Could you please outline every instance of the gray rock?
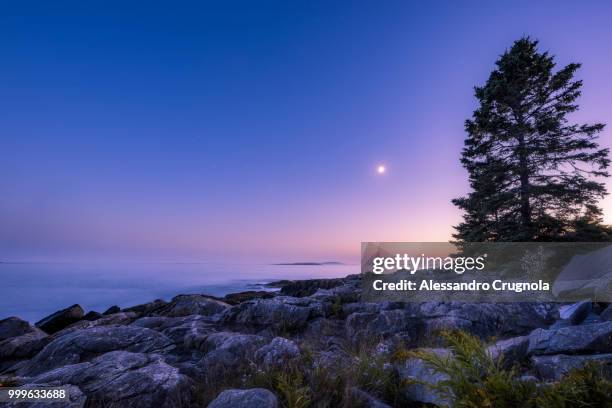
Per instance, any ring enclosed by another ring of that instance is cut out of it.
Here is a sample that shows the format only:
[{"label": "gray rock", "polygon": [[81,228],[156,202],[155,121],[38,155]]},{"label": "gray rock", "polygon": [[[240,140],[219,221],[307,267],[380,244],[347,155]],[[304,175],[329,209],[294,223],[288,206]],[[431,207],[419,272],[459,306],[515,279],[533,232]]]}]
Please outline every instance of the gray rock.
[{"label": "gray rock", "polygon": [[44,347],[50,340],[47,334],[41,330],[33,327],[32,330],[19,336],[6,339],[0,342],[0,372],[8,369],[18,362],[32,357]]},{"label": "gray rock", "polygon": [[211,402],[208,406],[208,408],[277,408],[279,404],[275,395],[267,389],[258,388],[257,388],[243,390],[235,389],[226,390],[219,394],[216,399]]},{"label": "gray rock", "polygon": [[232,305],[236,305],[242,303],[246,301],[257,299],[268,299],[276,296],[276,292],[264,291],[246,291],[242,292],[227,294],[223,299],[227,304]]},{"label": "gray rock", "polygon": [[102,317],[102,314],[99,313],[94,311],[90,311],[83,316],[83,320],[93,321],[98,319]]},{"label": "gray rock", "polygon": [[561,306],[559,310],[560,319],[567,320],[570,324],[575,325],[580,323],[588,316],[592,309],[592,301],[582,301],[574,304]]},{"label": "gray rock", "polygon": [[171,302],[156,311],[156,314],[169,317],[178,317],[192,315],[203,315],[207,316],[216,314],[222,312],[231,306],[226,303],[203,295],[195,294],[191,294],[189,295],[179,295],[173,298]]},{"label": "gray rock", "polygon": [[603,320],[608,321],[612,321],[612,304],[609,304],[602,312],[599,317]]},{"label": "gray rock", "polygon": [[84,312],[80,305],[75,304],[67,308],[56,312],[42,319],[34,325],[49,334],[57,332],[71,324],[76,322],[82,319],[84,315]]},{"label": "gray rock", "polygon": [[22,320],[17,317],[9,317],[0,321],[0,341],[14,337],[20,336],[27,333],[34,331],[34,328],[26,321]]},{"label": "gray rock", "polygon": [[583,367],[588,363],[594,361],[602,364],[603,374],[608,379],[612,379],[612,353],[607,354],[591,355],[565,355],[539,356],[532,357],[532,363],[539,376],[544,380],[549,381],[554,381],[558,380],[572,370]]},{"label": "gray rock", "polygon": [[169,317],[155,316],[143,317],[135,321],[132,325],[147,328],[159,331],[168,337],[179,347],[186,349],[194,349],[198,350],[206,348],[201,345],[205,342],[205,338],[216,330],[213,321],[208,316],[194,315],[180,317]]},{"label": "gray rock", "polygon": [[271,327],[281,330],[293,330],[303,328],[309,319],[315,317],[323,315],[320,304],[313,303],[309,298],[294,298],[282,296],[269,299],[261,299],[245,302],[230,308],[223,313],[221,319],[223,322],[243,325],[248,326],[260,326]]},{"label": "gray rock", "polygon": [[16,374],[26,376],[33,376],[66,365],[87,361],[107,352],[119,350],[141,353],[159,352],[168,351],[172,346],[171,340],[162,334],[150,329],[131,326],[103,326],[89,328],[68,333],[55,339],[48,344],[32,359],[18,369]]},{"label": "gray rock", "polygon": [[548,330],[540,329],[535,329],[529,336],[529,342],[528,353],[537,355],[566,353],[573,354],[579,353],[581,354],[609,352],[612,348],[612,322],[606,322],[594,324],[571,326]]},{"label": "gray rock", "polygon": [[140,316],[145,316],[154,313],[168,304],[169,303],[161,299],[157,299],[152,302],[147,303],[123,309],[124,312],[133,312]]},{"label": "gray rock", "polygon": [[300,297],[311,296],[319,289],[331,289],[343,284],[346,280],[343,278],[337,278],[333,279],[316,279],[292,281],[288,281],[282,285],[280,293],[285,296]]},{"label": "gray rock", "polygon": [[521,361],[527,357],[527,355],[529,344],[529,336],[521,336],[518,337],[502,340],[488,347],[488,351],[494,359],[502,358],[504,363],[508,366]]},{"label": "gray rock", "polygon": [[407,309],[411,315],[422,318],[425,322],[426,334],[430,335],[442,329],[453,330],[462,329],[482,338],[493,336],[507,337],[529,334],[533,329],[547,327],[554,322],[558,316],[558,305],[545,303],[475,303],[453,302],[423,302],[407,304]]},{"label": "gray rock", "polygon": [[[448,380],[448,376],[431,368],[422,360],[418,358],[409,358],[397,369],[401,379],[408,383],[403,393],[408,399],[416,402],[446,406],[453,403],[446,397],[434,391],[432,387],[443,381]],[[423,349],[423,351],[429,352],[441,356],[450,356],[451,352],[447,349]]]},{"label": "gray rock", "polygon": [[165,363],[161,356],[154,354],[132,353],[124,351],[113,351],[99,356],[87,362],[64,366],[49,371],[34,378],[32,382],[62,385],[67,384],[75,384],[87,395],[87,407],[98,407],[117,406],[134,408],[191,406],[194,402],[194,385],[189,378],[179,373],[178,369]]},{"label": "gray rock", "polygon": [[104,312],[103,311],[103,315],[108,315],[117,313],[121,312],[121,310],[118,306],[114,305],[110,307]]},{"label": "gray rock", "polygon": [[136,318],[136,314],[133,312],[123,312],[110,315],[105,315],[95,320],[82,320],[72,324],[56,333],[51,337],[56,338],[62,336],[71,332],[93,327],[116,325],[128,325]]},{"label": "gray rock", "polygon": [[199,365],[209,369],[216,369],[220,368],[225,369],[229,367],[239,368],[241,365],[246,364],[253,358],[255,351],[265,344],[264,338],[260,336],[229,332],[217,332],[207,336],[201,345],[202,351],[206,353]]},{"label": "gray rock", "polygon": [[300,351],[298,347],[293,341],[280,337],[276,337],[268,344],[262,347],[255,352],[255,359],[260,362],[266,367],[279,367],[285,365],[290,361],[299,358],[300,354]]}]

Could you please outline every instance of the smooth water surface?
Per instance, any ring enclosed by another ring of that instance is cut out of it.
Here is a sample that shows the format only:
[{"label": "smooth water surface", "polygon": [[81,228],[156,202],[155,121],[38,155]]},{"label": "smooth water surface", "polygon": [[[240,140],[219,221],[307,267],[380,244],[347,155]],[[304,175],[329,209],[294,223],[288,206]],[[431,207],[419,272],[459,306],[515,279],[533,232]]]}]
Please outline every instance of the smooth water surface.
[{"label": "smooth water surface", "polygon": [[340,277],[359,272],[359,265],[310,265],[306,266],[288,265],[187,263],[131,263],[109,264],[61,263],[1,263],[0,268],[0,319],[15,316],[34,322],[53,312],[76,303],[80,304],[86,311],[93,310],[102,312],[112,305],[117,305],[122,308],[148,302],[158,298],[168,300],[177,294],[190,293],[202,293],[217,296],[240,291],[262,289],[261,284],[280,279],[300,279]]}]

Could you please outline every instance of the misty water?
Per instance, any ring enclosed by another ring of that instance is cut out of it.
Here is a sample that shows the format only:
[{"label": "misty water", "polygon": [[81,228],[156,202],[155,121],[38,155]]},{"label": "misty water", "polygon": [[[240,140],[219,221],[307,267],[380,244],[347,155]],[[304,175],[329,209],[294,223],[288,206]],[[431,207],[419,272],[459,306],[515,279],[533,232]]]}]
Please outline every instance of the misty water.
[{"label": "misty water", "polygon": [[2,263],[0,267],[0,320],[13,315],[34,322],[51,313],[76,303],[80,304],[86,312],[92,310],[102,312],[112,305],[127,307],[151,301],[159,298],[167,300],[178,294],[189,293],[200,293],[219,296],[234,292],[265,289],[262,284],[281,279],[300,279],[340,277],[359,272],[359,265],[280,265],[246,264],[180,263],[130,263],[108,264],[64,263]]}]

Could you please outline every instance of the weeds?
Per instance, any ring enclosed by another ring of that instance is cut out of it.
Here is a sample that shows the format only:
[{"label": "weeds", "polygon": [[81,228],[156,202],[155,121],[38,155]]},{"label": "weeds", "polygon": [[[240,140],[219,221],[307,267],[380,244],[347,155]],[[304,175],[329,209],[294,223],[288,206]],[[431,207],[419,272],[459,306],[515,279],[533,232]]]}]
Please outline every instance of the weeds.
[{"label": "weeds", "polygon": [[520,380],[515,368],[505,369],[501,358],[494,358],[486,351],[486,347],[479,339],[464,332],[456,332],[443,332],[442,336],[447,342],[453,354],[443,356],[424,351],[409,351],[396,354],[395,358],[416,357],[421,359],[434,370],[446,375],[448,379],[429,386],[441,396],[453,401],[453,407],[464,408],[489,407],[509,408],[516,407],[529,408],[612,407],[612,384],[604,378],[601,365],[590,364],[581,369],[573,371],[560,381],[552,384],[538,384]]}]

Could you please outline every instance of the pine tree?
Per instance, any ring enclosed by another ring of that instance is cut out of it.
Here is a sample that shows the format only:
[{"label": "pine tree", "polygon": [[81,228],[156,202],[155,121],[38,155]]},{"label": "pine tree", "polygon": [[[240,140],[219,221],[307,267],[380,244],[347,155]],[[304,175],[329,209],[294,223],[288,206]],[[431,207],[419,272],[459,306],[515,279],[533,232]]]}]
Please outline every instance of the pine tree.
[{"label": "pine tree", "polygon": [[604,184],[598,181],[597,177],[608,177],[609,149],[600,148],[596,141],[598,133],[603,130],[604,124],[572,124],[567,116],[578,109],[576,102],[581,93],[582,81],[573,79],[580,64],[572,63],[555,72],[554,57],[537,49],[538,42],[523,37],[501,56],[484,86],[474,88],[480,106],[465,123],[467,135],[460,163],[468,170],[471,192],[465,197],[454,199],[453,203],[465,212],[463,222],[456,226],[455,239],[461,242],[500,241],[599,241],[612,239],[612,230],[602,224],[602,212],[596,203],[607,194]]}]

